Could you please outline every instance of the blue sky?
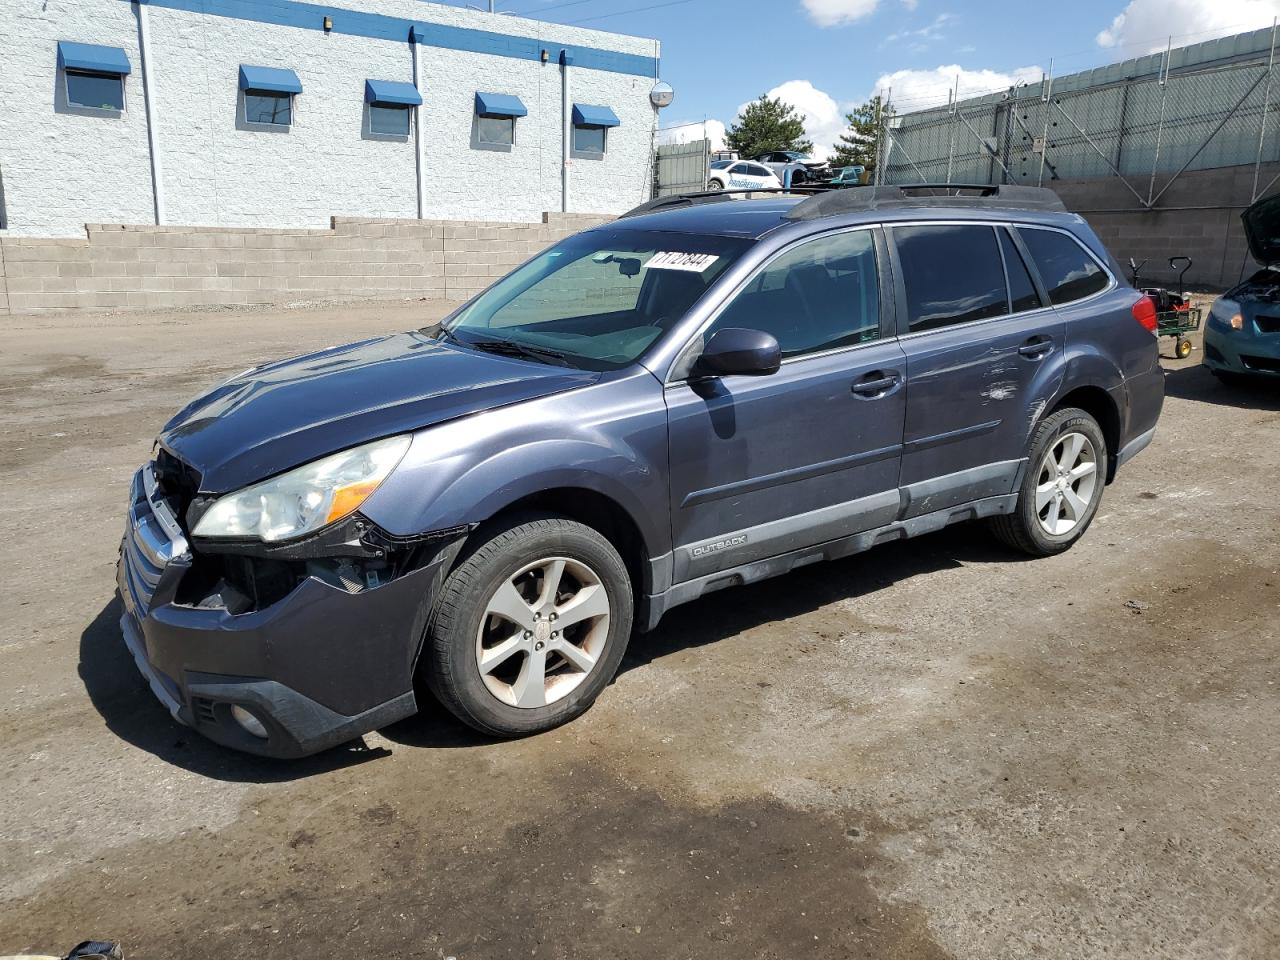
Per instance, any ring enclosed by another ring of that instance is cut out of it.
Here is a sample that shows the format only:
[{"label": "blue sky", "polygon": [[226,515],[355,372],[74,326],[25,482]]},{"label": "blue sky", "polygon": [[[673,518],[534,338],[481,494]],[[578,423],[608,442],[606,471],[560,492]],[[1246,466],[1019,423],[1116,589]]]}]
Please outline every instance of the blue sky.
[{"label": "blue sky", "polygon": [[656,38],[662,42],[662,75],[676,90],[676,102],[661,114],[661,127],[706,118],[730,124],[742,103],[773,90],[802,110],[816,147],[829,147],[848,108],[891,82],[900,109],[907,110],[941,100],[959,72],[962,96],[1006,88],[1017,79],[1037,79],[1053,58],[1056,73],[1072,72],[1161,49],[1170,33],[1176,46],[1269,25],[1280,12],[1280,0],[1074,0],[1068,4],[979,0],[600,0],[497,0],[497,9],[544,20]]}]

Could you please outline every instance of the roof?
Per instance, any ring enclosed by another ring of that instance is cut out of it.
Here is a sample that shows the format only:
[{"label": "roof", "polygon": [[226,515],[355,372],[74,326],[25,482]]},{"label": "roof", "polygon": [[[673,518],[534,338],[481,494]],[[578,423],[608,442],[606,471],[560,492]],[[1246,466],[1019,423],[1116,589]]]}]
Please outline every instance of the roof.
[{"label": "roof", "polygon": [[786,223],[785,215],[801,198],[794,196],[780,196],[764,199],[734,200],[726,196],[724,202],[699,203],[683,206],[668,206],[647,212],[639,208],[625,216],[627,228],[728,236],[757,238]]},{"label": "roof", "polygon": [[241,90],[297,94],[301,93],[303,88],[298,76],[292,69],[267,67],[242,64],[239,69],[239,86]]},{"label": "roof", "polygon": [[365,96],[366,102],[373,104],[385,104],[411,106],[421,105],[423,100],[414,83],[366,79]]},{"label": "roof", "polygon": [[59,41],[57,46],[59,67],[66,69],[108,74],[127,75],[131,72],[130,62],[124,49],[117,47],[96,45],[66,41]]},{"label": "roof", "polygon": [[789,223],[826,221],[838,218],[847,222],[942,218],[983,219],[1018,211],[1032,220],[1050,220],[1067,212],[1058,196],[1048,189],[1021,187],[956,184],[918,187],[852,187],[807,195],[779,194],[760,199],[739,199],[723,192],[668,196],[643,204],[621,216],[629,228],[757,238]]}]

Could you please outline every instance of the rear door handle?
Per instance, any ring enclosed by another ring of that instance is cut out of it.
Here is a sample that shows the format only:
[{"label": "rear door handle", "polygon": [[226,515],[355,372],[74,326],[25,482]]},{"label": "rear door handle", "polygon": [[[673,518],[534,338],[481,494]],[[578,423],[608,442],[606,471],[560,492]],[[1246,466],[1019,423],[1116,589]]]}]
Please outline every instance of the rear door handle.
[{"label": "rear door handle", "polygon": [[1053,341],[1047,337],[1037,337],[1029,340],[1019,347],[1018,354],[1033,360],[1039,360],[1049,355],[1054,349]]},{"label": "rear door handle", "polygon": [[900,382],[898,373],[882,371],[874,371],[855,381],[851,388],[852,392],[859,397],[873,399],[883,396]]}]

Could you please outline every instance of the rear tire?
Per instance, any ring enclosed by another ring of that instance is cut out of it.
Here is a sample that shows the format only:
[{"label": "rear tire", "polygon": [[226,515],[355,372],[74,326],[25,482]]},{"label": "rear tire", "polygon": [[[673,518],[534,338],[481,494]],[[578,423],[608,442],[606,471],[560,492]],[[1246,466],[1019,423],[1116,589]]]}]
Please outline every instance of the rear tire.
[{"label": "rear tire", "polygon": [[712,192],[722,192],[725,188],[724,183],[715,179],[708,180],[707,191]]},{"label": "rear tire", "polygon": [[1077,408],[1063,408],[1046,417],[1034,430],[1029,446],[1029,456],[1016,507],[1012,513],[991,518],[991,527],[996,536],[1007,545],[1032,556],[1045,557],[1066,551],[1084,534],[1099,508],[1106,481],[1108,454],[1105,438],[1096,420],[1085,411]]},{"label": "rear tire", "polygon": [[1192,342],[1188,339],[1183,338],[1177,341],[1175,353],[1178,359],[1185,359],[1191,355],[1193,348]]},{"label": "rear tire", "polygon": [[446,579],[429,622],[421,664],[426,683],[439,700],[464,723],[493,736],[523,736],[552,729],[584,713],[613,678],[625,652],[633,620],[633,595],[627,568],[613,546],[596,530],[563,517],[527,514],[491,530]]}]

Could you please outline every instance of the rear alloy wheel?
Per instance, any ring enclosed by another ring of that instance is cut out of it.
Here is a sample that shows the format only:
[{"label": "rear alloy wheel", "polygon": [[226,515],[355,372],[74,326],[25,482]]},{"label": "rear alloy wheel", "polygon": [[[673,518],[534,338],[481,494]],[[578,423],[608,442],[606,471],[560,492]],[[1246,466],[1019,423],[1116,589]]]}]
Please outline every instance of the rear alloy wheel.
[{"label": "rear alloy wheel", "polygon": [[460,562],[444,583],[428,628],[421,666],[431,691],[461,720],[487,734],[516,737],[551,729],[583,713],[615,675],[629,639],[633,614],[631,580],[615,548],[596,530],[565,518],[545,515],[514,518],[510,524],[493,528]]},{"label": "rear alloy wheel", "polygon": [[708,180],[707,191],[712,192],[719,192],[725,189],[724,183],[716,179]]},{"label": "rear alloy wheel", "polygon": [[1082,536],[1098,510],[1106,483],[1107,447],[1101,429],[1093,417],[1079,408],[1066,408],[1049,415],[1034,431],[1030,446],[1028,464],[1013,513],[992,518],[991,525],[996,535],[1010,546],[1036,556],[1048,556],[1065,551]]}]

